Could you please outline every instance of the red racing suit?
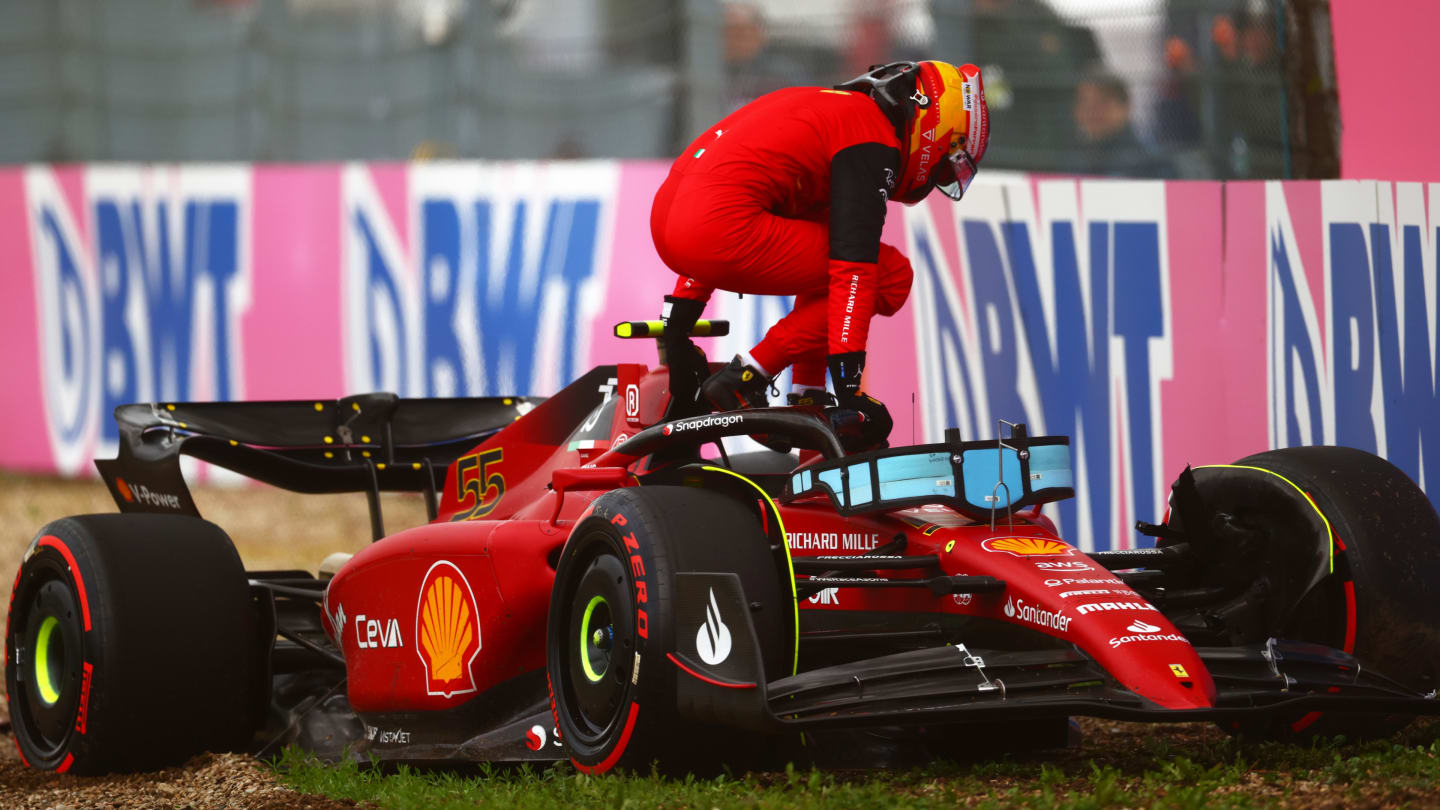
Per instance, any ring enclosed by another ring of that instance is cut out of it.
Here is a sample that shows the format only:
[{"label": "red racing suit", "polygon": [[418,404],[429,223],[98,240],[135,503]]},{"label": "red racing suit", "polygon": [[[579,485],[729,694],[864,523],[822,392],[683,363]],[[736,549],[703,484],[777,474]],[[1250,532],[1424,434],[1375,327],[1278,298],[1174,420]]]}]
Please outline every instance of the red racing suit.
[{"label": "red racing suit", "polygon": [[909,262],[898,250],[880,241],[887,201],[899,174],[900,146],[894,125],[871,99],[859,93],[810,87],[784,89],[764,96],[737,110],[696,139],[679,157],[655,197],[650,220],[658,256],[680,277],[673,295],[706,302],[715,287],[741,293],[797,296],[792,312],[775,324],[750,354],[772,376],[794,363],[797,382],[824,384],[825,355],[864,351],[872,315],[892,315],[904,304],[913,278]]}]

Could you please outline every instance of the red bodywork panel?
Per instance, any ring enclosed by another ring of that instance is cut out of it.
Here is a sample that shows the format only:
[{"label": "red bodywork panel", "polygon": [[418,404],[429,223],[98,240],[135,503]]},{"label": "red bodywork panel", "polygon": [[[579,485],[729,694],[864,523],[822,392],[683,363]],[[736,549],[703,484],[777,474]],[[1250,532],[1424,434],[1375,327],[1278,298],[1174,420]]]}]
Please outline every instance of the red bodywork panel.
[{"label": "red bodywork panel", "polygon": [[544,666],[545,622],[554,572],[549,563],[563,544],[568,526],[531,521],[472,521],[430,524],[387,537],[356,555],[335,577],[327,592],[325,611],[333,635],[346,658],[350,702],[357,711],[404,711],[449,709],[509,679]]},{"label": "red bodywork panel", "polygon": [[1001,522],[993,533],[987,523],[976,523],[945,507],[929,507],[869,517],[840,517],[824,498],[790,504],[781,510],[794,557],[861,554],[903,533],[907,540],[906,555],[938,554],[941,568],[947,575],[987,575],[1006,581],[1004,593],[935,597],[921,588],[849,589],[801,601],[801,610],[882,611],[960,614],[1005,622],[1073,643],[1100,663],[1126,687],[1165,708],[1193,708],[1213,706],[1216,687],[1192,646],[1159,611],[1097,562],[1060,540],[1047,519]]},{"label": "red bodywork panel", "polygon": [[[609,415],[609,439],[554,442],[554,412],[548,400],[450,466],[435,522],[389,536],[355,555],[330,582],[324,604],[325,626],[346,657],[350,703],[359,712],[450,710],[514,677],[543,668],[547,613],[556,560],[571,528],[603,490],[569,488],[560,500],[550,486],[555,471],[595,464],[622,466],[632,460],[606,450],[661,419],[666,398],[666,370],[624,364],[600,388],[613,409],[602,406],[593,416]],[[1048,519],[1027,511],[993,531],[943,506],[844,518],[819,497],[779,507],[793,557],[863,554],[904,534],[907,555],[937,554],[946,575],[989,575],[1006,581],[1004,593],[935,597],[922,588],[848,589],[801,600],[801,610],[956,614],[1005,622],[1077,645],[1131,690],[1162,707],[1179,709],[1213,706],[1215,685],[1193,648],[1162,614],[1098,563],[1059,539]],[[585,482],[597,476],[575,473],[564,480]],[[605,434],[604,427],[591,422],[588,435]]]},{"label": "red bodywork panel", "polygon": [[627,417],[623,402],[613,410],[608,440],[575,449],[548,441],[556,417],[541,405],[457,460],[448,469],[436,521],[389,536],[359,552],[337,573],[327,589],[324,607],[326,629],[346,657],[349,702],[359,712],[385,712],[451,709],[518,675],[543,669],[547,611],[555,571],[552,566],[573,524],[603,490],[569,490],[556,517],[556,494],[549,488],[555,469],[576,468],[636,430],[627,420],[660,421],[666,379],[641,365],[619,366],[617,376],[601,386],[606,402],[625,395],[620,378],[637,384],[634,413]]}]

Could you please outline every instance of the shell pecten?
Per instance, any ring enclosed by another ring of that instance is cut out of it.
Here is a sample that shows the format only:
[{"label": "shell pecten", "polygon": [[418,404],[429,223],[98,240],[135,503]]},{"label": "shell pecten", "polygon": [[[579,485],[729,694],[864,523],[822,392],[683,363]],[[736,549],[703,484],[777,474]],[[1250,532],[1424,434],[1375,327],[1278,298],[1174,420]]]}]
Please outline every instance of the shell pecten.
[{"label": "shell pecten", "polygon": [[1021,556],[1048,556],[1068,554],[1071,547],[1063,542],[1046,538],[1026,537],[1006,537],[987,540],[983,545],[988,549],[994,551],[1001,551]]},{"label": "shell pecten", "polygon": [[437,681],[453,681],[462,676],[462,655],[470,645],[473,635],[470,608],[459,585],[449,576],[438,576],[425,594],[422,612],[421,643],[429,658],[432,678]]}]

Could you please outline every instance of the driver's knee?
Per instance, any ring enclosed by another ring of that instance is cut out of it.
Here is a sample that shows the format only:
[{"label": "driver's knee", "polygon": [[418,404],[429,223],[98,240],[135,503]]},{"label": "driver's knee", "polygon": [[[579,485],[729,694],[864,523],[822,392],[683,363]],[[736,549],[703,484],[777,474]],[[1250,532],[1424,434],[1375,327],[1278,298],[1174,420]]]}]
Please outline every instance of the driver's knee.
[{"label": "driver's knee", "polygon": [[878,271],[876,305],[876,314],[884,316],[894,315],[905,304],[913,281],[913,270],[909,259],[897,249],[882,242],[878,257]]}]

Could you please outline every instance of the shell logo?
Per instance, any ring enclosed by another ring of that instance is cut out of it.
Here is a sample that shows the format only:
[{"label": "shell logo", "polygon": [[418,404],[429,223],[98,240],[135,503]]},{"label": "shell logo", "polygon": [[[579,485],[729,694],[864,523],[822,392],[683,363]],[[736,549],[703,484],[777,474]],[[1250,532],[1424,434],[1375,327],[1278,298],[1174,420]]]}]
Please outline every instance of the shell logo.
[{"label": "shell logo", "polygon": [[123,478],[117,476],[115,479],[116,488],[126,502],[134,502],[134,496],[130,488]]},{"label": "shell logo", "polygon": [[441,560],[432,565],[422,582],[416,613],[417,652],[426,668],[426,693],[447,698],[477,691],[471,666],[482,647],[476,602],[468,581],[458,567],[449,561]]},{"label": "shell logo", "polygon": [[1070,556],[1073,550],[1067,543],[1052,539],[1031,537],[1003,537],[988,539],[982,542],[982,547],[991,552],[1002,552],[1021,557],[1052,556]]}]

